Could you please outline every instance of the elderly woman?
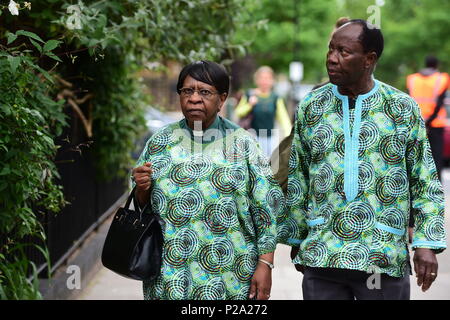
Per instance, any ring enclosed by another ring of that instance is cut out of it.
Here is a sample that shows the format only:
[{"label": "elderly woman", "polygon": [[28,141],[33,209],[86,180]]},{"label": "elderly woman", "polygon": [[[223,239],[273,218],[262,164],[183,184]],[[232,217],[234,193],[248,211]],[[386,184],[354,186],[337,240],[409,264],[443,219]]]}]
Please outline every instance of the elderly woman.
[{"label": "elderly woman", "polygon": [[229,93],[229,76],[223,67],[213,62],[200,61],[185,66],[179,76],[177,90],[184,119],[163,128],[152,136],[147,143],[132,174],[136,183],[136,196],[140,206],[150,202],[153,213],[159,214],[165,223],[163,230],[164,237],[163,262],[159,276],[151,281],[144,281],[144,299],[269,299],[271,287],[271,270],[273,266],[273,255],[276,245],[276,218],[284,212],[284,198],[280,187],[273,178],[268,162],[250,134],[229,121],[217,116]]}]

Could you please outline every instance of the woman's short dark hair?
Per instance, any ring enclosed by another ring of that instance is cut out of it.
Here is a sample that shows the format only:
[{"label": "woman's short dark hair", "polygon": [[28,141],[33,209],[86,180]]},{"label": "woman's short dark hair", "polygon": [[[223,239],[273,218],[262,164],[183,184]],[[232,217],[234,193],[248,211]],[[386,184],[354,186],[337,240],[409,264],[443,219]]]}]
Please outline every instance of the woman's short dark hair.
[{"label": "woman's short dark hair", "polygon": [[177,91],[179,94],[185,80],[188,75],[195,79],[195,80],[203,82],[215,87],[220,94],[225,93],[228,95],[229,91],[230,83],[229,75],[223,66],[217,63],[203,60],[191,63],[187,65],[181,70],[178,81],[177,86]]},{"label": "woman's short dark hair", "polygon": [[384,38],[380,29],[364,20],[360,19],[352,19],[347,23],[354,23],[358,24],[362,26],[362,31],[359,38],[361,42],[365,53],[371,52],[375,52],[378,60],[381,56],[384,48]]}]

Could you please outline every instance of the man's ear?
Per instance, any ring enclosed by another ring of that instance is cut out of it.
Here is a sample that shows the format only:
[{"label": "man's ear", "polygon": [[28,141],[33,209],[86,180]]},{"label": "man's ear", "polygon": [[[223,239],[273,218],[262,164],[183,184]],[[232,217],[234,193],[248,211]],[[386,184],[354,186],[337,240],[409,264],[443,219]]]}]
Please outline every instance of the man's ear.
[{"label": "man's ear", "polygon": [[366,63],[365,68],[367,69],[374,68],[378,59],[378,57],[376,53],[375,52],[371,52],[366,55]]}]

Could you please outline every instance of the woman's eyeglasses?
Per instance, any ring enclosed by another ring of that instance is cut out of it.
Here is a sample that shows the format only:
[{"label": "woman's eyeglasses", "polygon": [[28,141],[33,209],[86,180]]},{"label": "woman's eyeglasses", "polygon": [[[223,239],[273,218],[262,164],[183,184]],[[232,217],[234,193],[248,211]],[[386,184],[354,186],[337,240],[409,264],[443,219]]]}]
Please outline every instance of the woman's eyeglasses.
[{"label": "woman's eyeglasses", "polygon": [[197,90],[190,88],[182,88],[178,91],[181,96],[188,97],[192,96],[196,91],[202,98],[208,99],[212,97],[213,95],[218,93],[219,92],[214,92],[207,89],[201,89]]}]

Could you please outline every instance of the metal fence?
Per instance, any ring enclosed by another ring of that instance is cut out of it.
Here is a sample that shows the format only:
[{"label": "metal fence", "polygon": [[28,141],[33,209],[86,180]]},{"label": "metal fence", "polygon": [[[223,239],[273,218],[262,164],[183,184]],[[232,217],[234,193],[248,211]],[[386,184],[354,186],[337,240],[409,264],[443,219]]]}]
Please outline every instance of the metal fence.
[{"label": "metal fence", "polygon": [[[127,179],[115,177],[110,182],[99,183],[95,178],[93,163],[89,152],[84,152],[74,158],[75,162],[60,164],[58,167],[61,177],[60,183],[64,189],[65,199],[70,202],[62,211],[56,214],[46,214],[41,217],[47,239],[46,244],[50,252],[51,274],[59,267],[101,223],[110,216],[123,201],[127,188]],[[43,255],[37,249],[29,248],[29,257],[37,266],[40,278],[46,278],[48,273],[47,265]]]}]

